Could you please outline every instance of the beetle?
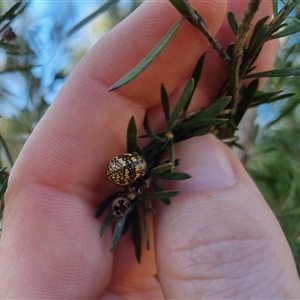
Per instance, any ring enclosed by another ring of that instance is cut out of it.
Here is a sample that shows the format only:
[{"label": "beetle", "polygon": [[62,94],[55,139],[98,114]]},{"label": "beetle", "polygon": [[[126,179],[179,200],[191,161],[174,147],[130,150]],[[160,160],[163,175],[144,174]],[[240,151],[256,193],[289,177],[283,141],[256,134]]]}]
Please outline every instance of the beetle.
[{"label": "beetle", "polygon": [[130,185],[138,179],[145,175],[146,171],[146,162],[142,156],[135,152],[131,153],[125,153],[112,158],[108,165],[107,170],[107,178],[112,182],[117,185],[124,186]]}]

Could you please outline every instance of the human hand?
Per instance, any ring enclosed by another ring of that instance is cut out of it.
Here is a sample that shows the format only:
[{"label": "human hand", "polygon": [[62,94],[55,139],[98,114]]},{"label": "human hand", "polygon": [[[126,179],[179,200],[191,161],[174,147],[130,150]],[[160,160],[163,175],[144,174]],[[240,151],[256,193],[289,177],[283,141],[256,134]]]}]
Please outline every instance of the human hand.
[{"label": "human hand", "polygon": [[[160,83],[164,83],[174,102],[201,54],[210,47],[197,29],[185,22],[170,43],[150,66],[131,83],[112,93],[107,92],[109,86],[125,74],[145,56],[180,16],[168,2],[148,2],[143,4],[128,18],[99,41],[78,65],[27,142],[11,173],[4,217],[4,227],[0,247],[0,298],[21,299],[71,298],[76,299],[155,299],[244,298],[300,298],[300,289],[293,257],[277,221],[253,183],[233,153],[212,136],[191,139],[176,146],[176,155],[181,159],[178,169],[191,174],[192,179],[170,186],[181,191],[170,206],[156,205],[157,214],[154,219],[151,252],[143,248],[142,262],[139,266],[135,260],[131,238],[124,235],[113,254],[108,251],[112,239],[109,231],[100,240],[99,233],[101,221],[93,217],[96,204],[116,188],[105,177],[107,164],[112,157],[125,151],[125,132],[128,121],[133,114],[140,130],[145,110],[148,109],[152,124],[159,128],[162,121],[159,92]],[[207,1],[199,2],[193,1],[192,5],[201,13],[212,33],[225,45],[233,38],[225,19],[228,9],[241,18],[246,2]],[[193,109],[204,107],[212,101],[225,75],[223,63],[214,51],[209,51],[203,75],[192,104]],[[257,69],[265,70],[272,67],[276,50],[275,44],[268,43],[260,57]],[[270,14],[271,3],[264,1],[256,18]]]}]

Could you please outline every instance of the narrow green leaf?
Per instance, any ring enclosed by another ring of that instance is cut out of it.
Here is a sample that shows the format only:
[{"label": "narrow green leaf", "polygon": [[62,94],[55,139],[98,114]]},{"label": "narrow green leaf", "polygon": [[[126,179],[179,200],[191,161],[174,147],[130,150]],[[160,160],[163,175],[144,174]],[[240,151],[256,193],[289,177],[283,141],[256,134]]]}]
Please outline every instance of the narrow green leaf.
[{"label": "narrow green leaf", "polygon": [[165,173],[159,174],[154,178],[165,180],[186,180],[191,178],[191,175],[190,175],[186,173],[178,172],[174,172],[172,173]]},{"label": "narrow green leaf", "polygon": [[160,143],[162,143],[166,142],[166,140],[160,137],[155,133],[152,130],[150,126],[147,114],[147,112],[146,111],[145,116],[143,121],[143,125],[145,132],[146,130],[147,136],[148,136],[152,138],[154,140]]},{"label": "narrow green leaf", "polygon": [[144,228],[144,232],[146,245],[146,249],[149,250],[150,250],[150,244],[149,227],[149,216],[148,214],[144,209],[143,214]]},{"label": "narrow green leaf", "polygon": [[145,211],[150,214],[155,215],[156,213],[154,209],[146,202],[145,201],[138,198],[138,194],[136,198],[135,198],[137,202],[144,210]]},{"label": "narrow green leaf", "polygon": [[127,129],[127,151],[128,153],[132,153],[137,151],[137,129],[134,117],[132,116],[129,122]]},{"label": "narrow green leaf", "polygon": [[248,108],[257,90],[259,84],[259,80],[257,79],[256,79],[252,81],[251,82],[245,89],[243,93],[243,95],[240,101],[237,106],[236,113],[233,121],[236,127],[240,122],[241,120]]},{"label": "narrow green leaf", "polygon": [[132,213],[133,220],[132,225],[132,239],[135,249],[135,253],[137,262],[140,263],[141,259],[142,243],[142,238],[140,221],[138,213],[139,212],[135,209]]},{"label": "narrow green leaf", "polygon": [[231,11],[229,11],[227,15],[228,22],[234,34],[237,35],[239,27],[239,25],[233,12]]},{"label": "narrow green leaf", "polygon": [[88,24],[90,22],[95,18],[106,11],[107,11],[108,8],[114,4],[115,4],[120,0],[109,0],[100,7],[95,11],[88,16],[83,19],[71,28],[67,33],[67,37],[71,36],[73,34],[84,26]]},{"label": "narrow green leaf", "polygon": [[164,114],[167,125],[168,124],[170,116],[170,112],[169,99],[168,94],[164,85],[162,84],[161,83],[161,87],[160,91],[161,95],[161,100]]},{"label": "narrow green leaf", "polygon": [[0,188],[0,199],[2,199],[2,197],[3,197],[5,193],[7,188],[8,178],[3,182],[3,183]]},{"label": "narrow green leaf", "polygon": [[224,118],[214,118],[212,119],[203,119],[194,121],[194,119],[192,119],[189,121],[181,125],[181,129],[184,129],[197,130],[201,128],[205,128],[214,126],[222,124],[228,121],[228,119]]},{"label": "narrow green leaf", "polygon": [[185,8],[184,8],[179,0],[169,0],[169,1],[175,8],[180,14],[185,15],[186,13]]},{"label": "narrow green leaf", "polygon": [[156,167],[148,171],[147,176],[149,178],[156,176],[156,175],[164,172],[169,171],[172,169],[172,164],[173,164],[172,162],[168,162],[168,163],[163,164]]},{"label": "narrow green leaf", "polygon": [[[151,182],[152,186],[156,192],[160,192],[164,191],[163,189],[157,182],[153,181]],[[169,205],[170,203],[170,199],[168,198],[160,198],[160,199],[164,204]]]},{"label": "narrow green leaf", "polygon": [[208,133],[209,131],[210,130],[206,128],[202,128],[197,130],[196,129],[193,133],[193,136],[202,136]]},{"label": "narrow green leaf", "polygon": [[118,192],[117,192],[110,195],[100,202],[99,205],[98,205],[94,215],[95,218],[99,218],[106,209],[110,204],[117,196],[120,193]]},{"label": "narrow green leaf", "polygon": [[245,77],[247,79],[252,78],[256,78],[275,77],[282,77],[295,76],[299,76],[300,74],[300,68],[286,68],[284,69],[278,69],[265,71],[256,73],[250,74]]},{"label": "narrow green leaf", "polygon": [[193,94],[200,80],[202,73],[204,63],[206,54],[205,52],[199,59],[195,67],[191,78],[194,79],[194,86],[193,91],[189,100],[186,104],[184,108],[183,109],[183,114],[185,115],[187,111],[191,101],[192,97]]},{"label": "narrow green leaf", "polygon": [[112,238],[112,242],[109,251],[111,252],[115,249],[120,238],[122,234],[124,225],[126,220],[126,216],[122,216],[124,217],[119,218],[115,226],[114,232]]},{"label": "narrow green leaf", "polygon": [[169,119],[168,125],[168,129],[171,129],[174,123],[179,116],[181,112],[184,108],[190,99],[194,90],[194,80],[192,77],[186,85],[171,115]]},{"label": "narrow green leaf", "polygon": [[273,13],[275,20],[277,18],[278,12],[278,0],[272,0]]},{"label": "narrow green leaf", "polygon": [[290,23],[286,26],[280,31],[274,34],[269,38],[271,39],[275,39],[280,38],[294,34],[300,31],[300,25],[297,23]]},{"label": "narrow green leaf", "polygon": [[22,52],[20,47],[16,45],[11,44],[4,42],[0,41],[0,48],[4,49],[7,53],[11,53],[14,54],[20,53]]},{"label": "narrow green leaf", "polygon": [[168,190],[166,191],[157,192],[149,193],[145,193],[139,194],[139,198],[145,198],[154,199],[167,198],[175,196],[179,193],[179,191],[173,190]]},{"label": "narrow green leaf", "polygon": [[13,18],[16,12],[22,4],[22,1],[18,2],[11,7],[7,12],[2,15],[0,19],[0,23],[2,23],[7,20],[9,20]]},{"label": "narrow green leaf", "polygon": [[167,33],[155,47],[137,66],[109,88],[109,92],[117,89],[126,84],[132,80],[142,72],[158,55],[164,48],[173,36],[183,22],[183,18],[182,18],[174,24],[170,30]]},{"label": "narrow green leaf", "polygon": [[0,133],[0,143],[2,144],[4,151],[6,157],[10,165],[10,167],[12,167],[14,163],[14,162],[11,155],[10,151],[2,135]]},{"label": "narrow green leaf", "polygon": [[256,25],[255,26],[251,37],[249,43],[247,51],[247,53],[251,53],[252,50],[259,46],[259,45],[261,41],[265,36],[266,33],[268,29],[268,25],[265,25],[265,23],[268,19],[270,17],[266,16],[257,21]]},{"label": "narrow green leaf", "polygon": [[208,107],[201,111],[194,117],[190,120],[196,121],[205,119],[209,119],[214,117],[221,113],[226,107],[229,103],[231,99],[231,97],[224,97],[217,100],[210,105]]},{"label": "narrow green leaf", "polygon": [[173,173],[175,164],[175,151],[174,144],[173,140],[170,140],[169,145],[169,159],[172,164],[172,166],[170,172]]},{"label": "narrow green leaf", "polygon": [[100,237],[102,237],[109,227],[110,226],[113,219],[113,212],[112,208],[110,208],[107,213],[103,221],[103,223],[100,230]]},{"label": "narrow green leaf", "polygon": [[255,107],[262,104],[269,103],[270,103],[281,100],[291,97],[295,95],[295,93],[285,93],[287,94],[277,95],[279,96],[274,96],[264,99],[264,98],[262,99],[258,98],[261,100],[256,99],[256,97],[252,100],[250,106],[248,107]]}]

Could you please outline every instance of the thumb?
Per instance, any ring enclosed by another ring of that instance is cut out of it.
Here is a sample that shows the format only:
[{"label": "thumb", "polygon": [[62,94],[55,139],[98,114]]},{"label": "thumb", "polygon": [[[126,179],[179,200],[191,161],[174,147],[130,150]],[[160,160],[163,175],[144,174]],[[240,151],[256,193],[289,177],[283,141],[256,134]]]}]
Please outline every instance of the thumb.
[{"label": "thumb", "polygon": [[193,178],[177,183],[168,183],[168,188],[178,189],[182,192],[173,200],[170,206],[159,205],[157,209],[158,213],[155,221],[156,231],[155,239],[158,276],[164,294],[166,299],[235,298],[298,298],[300,294],[300,289],[295,266],[291,252],[279,225],[276,219],[252,181],[236,157],[227,147],[210,135],[200,137],[178,144],[175,155],[180,158],[178,170],[189,173]]}]

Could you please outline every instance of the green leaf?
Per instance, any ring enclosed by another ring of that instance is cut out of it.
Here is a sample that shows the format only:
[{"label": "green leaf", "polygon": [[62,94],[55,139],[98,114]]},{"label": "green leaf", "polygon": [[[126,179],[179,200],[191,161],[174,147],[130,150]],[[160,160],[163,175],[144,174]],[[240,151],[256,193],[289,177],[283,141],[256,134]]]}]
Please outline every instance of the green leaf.
[{"label": "green leaf", "polygon": [[[165,191],[163,189],[157,182],[153,181],[151,182],[152,184],[153,189],[157,192],[161,192]],[[164,204],[169,205],[170,203],[170,199],[168,198],[160,198],[160,199]]]},{"label": "green leaf", "polygon": [[179,191],[173,190],[169,190],[165,191],[149,193],[143,193],[138,195],[139,198],[143,198],[143,199],[147,198],[152,199],[156,199],[167,198],[175,196],[179,193]]},{"label": "green leaf", "polygon": [[2,17],[1,15],[0,22],[1,23],[2,23],[6,20],[10,20],[14,17],[16,12],[22,4],[22,1],[18,2],[11,7]]},{"label": "green leaf", "polygon": [[168,163],[163,164],[156,167],[148,171],[150,172],[147,173],[147,177],[150,178],[167,171],[170,171],[172,168],[172,164],[173,164],[172,162],[168,162]]},{"label": "green leaf", "polygon": [[10,165],[10,167],[12,167],[14,163],[14,162],[11,155],[10,151],[2,135],[0,133],[0,143],[2,144],[5,155]]},{"label": "green leaf", "polygon": [[214,117],[221,113],[226,107],[229,103],[231,99],[231,97],[224,97],[217,100],[210,105],[208,107],[201,111],[194,117],[190,120],[196,121],[200,121],[204,119],[209,119]]},{"label": "green leaf", "polygon": [[132,80],[142,72],[158,55],[164,48],[173,36],[183,22],[183,18],[182,18],[173,25],[172,27],[149,54],[132,70],[123,77],[109,88],[109,92],[117,89],[126,84]]},{"label": "green leaf", "polygon": [[99,203],[95,212],[94,217],[97,218],[101,216],[102,214],[114,199],[118,196],[119,192],[115,192],[107,197]]},{"label": "green leaf", "polygon": [[88,24],[90,22],[95,18],[106,11],[107,11],[107,9],[118,2],[120,1],[118,0],[110,0],[105,3],[99,8],[88,16],[83,19],[71,28],[67,33],[67,37],[71,36],[73,34],[84,26]]},{"label": "green leaf", "polygon": [[138,194],[136,198],[135,198],[137,202],[144,210],[145,211],[150,214],[155,215],[156,213],[154,209],[146,202],[145,201],[138,198]]},{"label": "green leaf", "polygon": [[180,14],[184,15],[186,14],[186,10],[185,9],[182,5],[180,1],[181,0],[169,0],[169,1],[176,9]]},{"label": "green leaf", "polygon": [[247,79],[252,78],[256,78],[275,77],[282,77],[295,76],[299,76],[300,74],[300,68],[286,68],[284,69],[278,69],[265,71],[256,73],[250,74],[245,77]]},{"label": "green leaf", "polygon": [[135,209],[132,213],[133,222],[132,223],[132,240],[135,248],[135,252],[136,258],[138,263],[140,263],[141,259],[142,241],[142,238],[140,221],[138,213],[139,212]]},{"label": "green leaf", "polygon": [[173,127],[174,123],[179,116],[181,112],[184,108],[190,99],[194,90],[194,80],[192,77],[186,85],[170,117],[168,124],[168,129],[170,129]]},{"label": "green leaf", "polygon": [[265,25],[265,23],[268,19],[269,17],[267,16],[258,20],[255,26],[247,49],[247,53],[251,53],[251,51],[259,46],[263,38],[265,38],[266,33],[268,30],[268,25]]},{"label": "green leaf", "polygon": [[148,213],[144,210],[143,212],[144,228],[144,232],[146,245],[146,249],[149,250],[150,250],[150,244],[149,227],[149,217]]},{"label": "green leaf", "polygon": [[154,178],[165,180],[186,180],[191,178],[191,175],[190,175],[186,173],[178,172],[174,172],[172,173],[163,173],[159,174]]},{"label": "green leaf", "polygon": [[167,91],[164,85],[162,83],[161,85],[160,92],[161,96],[161,100],[164,114],[167,125],[168,124],[170,115],[170,112],[169,99]]},{"label": "green leaf", "polygon": [[137,151],[137,129],[134,117],[132,116],[129,122],[127,129],[127,151],[128,153],[132,153]]},{"label": "green leaf", "polygon": [[263,95],[256,97],[253,98],[249,107],[255,107],[262,104],[269,103],[270,103],[281,100],[291,97],[295,95],[295,93],[288,93],[280,95],[278,95],[281,91],[277,92],[273,92],[274,95],[268,97],[269,94],[273,94],[271,93],[265,93],[265,95]]},{"label": "green leaf", "polygon": [[124,217],[119,218],[115,226],[114,232],[112,238],[112,242],[109,251],[111,252],[115,249],[120,238],[122,234],[124,225],[126,220],[126,216],[122,216]]},{"label": "green leaf", "polygon": [[143,126],[146,132],[147,136],[151,137],[154,140],[160,143],[162,143],[166,142],[166,140],[160,137],[155,133],[152,130],[150,126],[147,114],[147,112],[146,111],[145,116],[143,122]]},{"label": "green leaf", "polygon": [[101,227],[100,233],[100,237],[102,237],[109,227],[110,226],[113,219],[113,213],[112,206],[108,211],[104,219],[103,223]]},{"label": "green leaf", "polygon": [[175,161],[175,151],[174,144],[173,140],[170,140],[169,145],[169,159],[172,164],[172,166],[170,172],[172,173],[174,171]]},{"label": "green leaf", "polygon": [[300,31],[300,25],[297,23],[290,23],[286,26],[280,31],[274,34],[269,38],[271,39],[275,39],[291,35],[296,33]]},{"label": "green leaf", "polygon": [[212,119],[203,119],[194,121],[194,119],[192,119],[181,125],[181,129],[184,129],[197,130],[201,128],[206,128],[222,124],[228,121],[228,119],[224,118],[214,118]]},{"label": "green leaf", "polygon": [[275,20],[277,18],[278,12],[278,0],[272,0],[273,13]]},{"label": "green leaf", "polygon": [[16,45],[11,44],[0,41],[0,48],[4,49],[7,53],[10,53],[15,54],[20,53],[22,52],[20,47]]},{"label": "green leaf", "polygon": [[206,54],[205,52],[199,59],[195,67],[191,78],[194,79],[194,86],[193,91],[189,100],[186,104],[184,108],[183,109],[183,113],[185,116],[186,111],[187,111],[191,101],[192,97],[193,94],[200,80],[202,73],[204,63]]},{"label": "green leaf", "polygon": [[243,95],[240,101],[237,106],[236,113],[235,113],[233,122],[237,127],[248,108],[257,90],[259,84],[259,80],[257,79],[256,79],[252,81],[251,82],[245,89],[243,93]]},{"label": "green leaf", "polygon": [[228,22],[234,34],[237,35],[239,29],[239,25],[233,12],[231,11],[229,11],[227,15]]},{"label": "green leaf", "polygon": [[3,183],[0,188],[0,199],[2,199],[5,193],[7,188],[8,178],[3,182]]}]

